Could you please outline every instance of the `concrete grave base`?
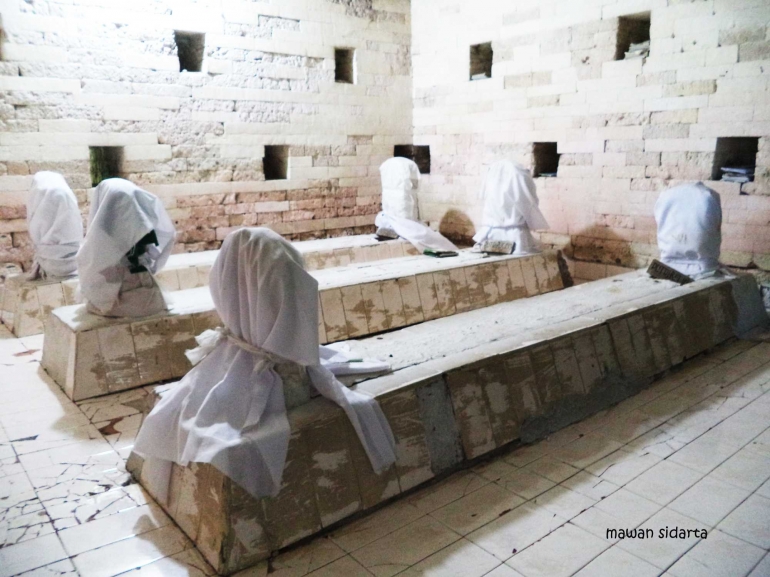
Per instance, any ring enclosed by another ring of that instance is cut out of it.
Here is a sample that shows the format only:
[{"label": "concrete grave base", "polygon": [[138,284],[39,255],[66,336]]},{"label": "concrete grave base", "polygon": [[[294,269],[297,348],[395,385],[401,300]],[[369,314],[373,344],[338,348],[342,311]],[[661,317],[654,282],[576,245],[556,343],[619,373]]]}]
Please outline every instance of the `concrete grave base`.
[{"label": "concrete grave base", "polygon": [[[326,343],[374,334],[465,311],[557,290],[563,288],[557,253],[553,251],[524,257],[489,257],[463,250],[457,258],[435,259],[420,255],[313,271],[319,283],[319,342]],[[71,399],[79,400],[181,377],[191,368],[183,352],[195,346],[195,336],[220,324],[207,286],[168,293],[169,312],[139,319],[106,318],[88,313],[82,304],[55,309],[48,317],[42,365]]]},{"label": "concrete grave base", "polygon": [[[257,563],[276,551],[331,526],[513,442],[535,440],[642,390],[659,374],[734,336],[734,328],[766,323],[767,316],[754,314],[758,291],[752,277],[701,280],[685,286],[650,279],[642,273],[632,273],[533,298],[501,304],[413,326],[378,337],[350,342],[362,354],[392,355],[394,373],[361,381],[355,387],[378,398],[397,440],[397,464],[380,476],[374,475],[355,434],[342,410],[325,400],[318,398],[289,411],[292,435],[280,493],[276,498],[254,499],[210,465],[173,466],[170,502],[163,506],[218,572],[228,575]],[[129,469],[142,482],[142,459],[132,454]]]},{"label": "concrete grave base", "polygon": [[[17,275],[8,278],[0,294],[0,319],[18,338],[44,332],[44,322],[51,310],[76,303],[77,278],[27,281],[26,275]],[[373,234],[296,242],[292,244],[303,254],[308,270],[314,270],[419,254],[412,245],[402,240],[378,241]],[[208,286],[209,273],[219,251],[206,251],[194,253],[172,254],[163,270],[155,275],[162,290],[173,291]]]}]

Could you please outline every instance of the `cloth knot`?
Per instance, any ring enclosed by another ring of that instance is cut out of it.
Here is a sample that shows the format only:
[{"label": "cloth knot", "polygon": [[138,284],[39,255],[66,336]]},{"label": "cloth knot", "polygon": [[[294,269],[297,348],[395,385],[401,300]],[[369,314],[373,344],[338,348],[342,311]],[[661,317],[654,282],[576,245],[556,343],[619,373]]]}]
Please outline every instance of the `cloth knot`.
[{"label": "cloth knot", "polygon": [[184,353],[193,366],[198,364],[215,349],[218,344],[224,339],[244,350],[258,356],[272,365],[288,362],[286,359],[259,347],[255,346],[236,336],[226,327],[218,327],[205,331],[196,337],[196,341],[199,346]]}]

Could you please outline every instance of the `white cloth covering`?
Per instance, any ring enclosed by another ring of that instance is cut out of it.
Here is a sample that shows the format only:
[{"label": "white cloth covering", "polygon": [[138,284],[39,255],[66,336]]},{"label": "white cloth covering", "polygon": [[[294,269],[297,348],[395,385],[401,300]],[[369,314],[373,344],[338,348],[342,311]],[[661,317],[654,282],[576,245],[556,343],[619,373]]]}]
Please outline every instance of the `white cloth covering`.
[{"label": "white cloth covering", "polygon": [[661,193],[655,205],[655,217],[657,225],[657,238],[662,262],[682,273],[694,278],[701,278],[714,273],[719,267],[722,216],[720,196],[701,182],[678,185],[666,190]]},{"label": "white cloth covering", "polygon": [[48,171],[42,171],[35,174],[27,201],[27,221],[30,238],[35,248],[35,256],[30,275],[30,279],[73,276],[77,271],[77,263],[76,256],[83,238],[83,224],[76,197],[61,174]]},{"label": "white cloth covering", "polygon": [[540,247],[530,231],[550,228],[540,209],[535,184],[528,170],[508,160],[500,160],[491,165],[479,196],[484,202],[482,226],[473,238],[478,245],[488,241],[497,241],[512,242],[516,245],[513,254],[525,255],[540,252]]},{"label": "white cloth covering", "polygon": [[162,499],[168,484],[169,461],[184,466],[191,462],[209,462],[255,497],[274,496],[279,492],[290,436],[282,379],[273,367],[278,362],[290,362],[305,366],[314,389],[344,409],[363,444],[375,471],[380,472],[395,461],[395,442],[390,428],[377,402],[371,397],[351,390],[339,383],[331,372],[320,365],[317,330],[318,314],[317,281],[305,271],[302,257],[290,243],[268,229],[253,228],[234,231],[225,240],[211,272],[210,287],[212,298],[226,329],[205,332],[200,338],[203,351],[194,350],[192,361],[204,357],[179,384],[167,392],[143,423],[134,448],[150,468],[149,477],[155,479],[155,493]]},{"label": "white cloth covering", "polygon": [[[96,188],[92,197],[88,230],[82,247],[77,257],[80,280],[80,292],[87,302],[90,311],[107,316],[134,317],[155,314],[167,308],[162,294],[153,275],[163,268],[172,251],[175,237],[175,228],[160,200],[154,195],[123,179],[114,178],[102,181]],[[131,275],[126,255],[146,234],[155,230],[159,246],[149,245],[146,253],[138,260],[148,271]]]},{"label": "white cloth covering", "polygon": [[411,160],[399,157],[395,157],[384,162],[380,168],[382,187],[382,200],[383,210],[376,216],[375,223],[377,227],[387,228],[392,230],[415,246],[421,253],[428,249],[439,251],[456,251],[457,247],[442,235],[419,221],[419,213],[416,192],[419,185],[420,175],[418,166]]}]

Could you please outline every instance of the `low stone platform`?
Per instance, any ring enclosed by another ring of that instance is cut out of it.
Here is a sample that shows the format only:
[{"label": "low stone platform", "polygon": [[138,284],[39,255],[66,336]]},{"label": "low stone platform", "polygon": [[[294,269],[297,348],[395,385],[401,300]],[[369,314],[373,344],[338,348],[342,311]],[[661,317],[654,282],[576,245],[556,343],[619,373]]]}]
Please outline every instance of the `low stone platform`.
[{"label": "low stone platform", "polygon": [[[42,333],[46,317],[51,310],[76,303],[77,277],[60,280],[27,280],[25,275],[17,275],[8,278],[5,285],[0,288],[0,320],[18,337]],[[308,270],[314,270],[418,254],[412,245],[402,240],[378,241],[372,234],[294,242],[294,246],[303,254]],[[209,273],[219,251],[203,251],[205,252],[175,254],[170,257],[166,267],[155,276],[163,290],[174,291],[207,286]]]},{"label": "low stone platform", "polygon": [[[517,440],[532,441],[638,392],[659,375],[680,363],[767,320],[753,278],[707,279],[683,286],[650,279],[643,273],[631,273],[524,300],[502,304],[398,330],[381,336],[351,342],[354,351],[389,358],[396,369],[392,374],[363,380],[355,387],[378,398],[397,440],[397,463],[382,476],[375,476],[352,428],[342,410],[320,397],[289,412],[292,432],[281,492],[274,498],[254,499],[210,465],[173,466],[170,502],[163,506],[218,572],[227,575],[252,565],[284,547],[323,530]],[[128,467],[142,481],[142,459],[132,454]]]},{"label": "low stone platform", "polygon": [[[490,257],[463,250],[456,258],[436,259],[420,255],[314,271],[319,283],[319,342],[326,343],[370,335],[474,309],[561,289],[563,285],[556,251],[523,257],[508,256]],[[190,366],[183,352],[195,346],[195,336],[220,324],[207,286],[168,293],[171,309],[165,313],[139,319],[110,319],[88,313],[82,304],[55,309],[48,317],[42,361],[43,367],[74,401],[184,376]]]}]

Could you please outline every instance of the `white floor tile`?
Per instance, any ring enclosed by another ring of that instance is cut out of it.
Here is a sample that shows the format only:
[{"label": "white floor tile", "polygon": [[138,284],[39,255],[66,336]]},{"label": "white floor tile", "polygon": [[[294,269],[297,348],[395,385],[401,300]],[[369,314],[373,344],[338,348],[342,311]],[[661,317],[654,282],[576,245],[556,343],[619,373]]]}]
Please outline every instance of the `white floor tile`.
[{"label": "white floor tile", "polygon": [[658,568],[627,552],[617,547],[611,547],[602,553],[577,573],[576,572],[575,577],[657,577],[661,571]]},{"label": "white floor tile", "polygon": [[50,534],[32,540],[0,549],[0,577],[9,577],[66,559],[68,557],[57,535]]},{"label": "white floor tile", "polygon": [[507,490],[512,492],[526,499],[531,499],[555,486],[555,483],[539,475],[522,470],[518,470],[503,477],[497,482]]},{"label": "white floor tile", "polygon": [[527,577],[569,577],[589,563],[607,548],[609,544],[580,528],[568,523],[564,525],[530,547],[512,557],[505,563]]},{"label": "white floor tile", "polygon": [[468,535],[468,539],[492,554],[500,560],[505,561],[517,552],[521,551],[565,523],[565,519],[541,507],[527,503],[518,507],[512,511]]},{"label": "white floor tile", "polygon": [[669,508],[711,526],[715,526],[743,501],[748,497],[750,493],[708,475],[694,485],[668,505]]},{"label": "white floor tile", "polygon": [[406,577],[481,577],[501,564],[499,560],[476,545],[466,540],[462,539],[437,552],[400,574]]},{"label": "white floor tile", "polygon": [[388,577],[406,569],[461,538],[458,534],[450,530],[436,520],[426,516],[352,553],[353,558],[374,575],[381,577]]},{"label": "white floor tile", "polygon": [[494,483],[491,483],[464,497],[430,513],[430,515],[460,535],[466,535],[476,529],[509,512],[524,502],[524,499]]},{"label": "white floor tile", "polygon": [[[700,541],[698,534],[694,533],[685,534],[685,538],[679,538],[676,531],[671,537],[673,531],[679,529],[700,531],[704,529],[708,532],[711,528],[695,520],[668,509],[663,509],[640,526],[641,529],[652,529],[652,538],[638,539],[628,539],[620,540],[616,546],[662,569],[666,568],[672,564],[683,554]],[[660,531],[665,531],[662,537]]]},{"label": "white floor tile", "polygon": [[352,552],[411,523],[423,516],[423,512],[410,502],[396,502],[383,509],[352,523],[345,525],[331,534],[330,538],[346,552]]},{"label": "white floor tile", "polygon": [[669,573],[677,577],[742,577],[748,574],[766,552],[762,549],[719,531],[711,532],[707,539],[700,542],[669,569]]},{"label": "white floor tile", "polygon": [[666,505],[702,478],[703,474],[672,462],[664,460],[654,466],[627,484],[624,488],[636,494],[661,505]]},{"label": "white floor tile", "polygon": [[81,577],[110,577],[129,570],[143,567],[163,558],[178,554],[192,546],[180,530],[172,525],[164,527],[94,549],[73,557],[73,561]]},{"label": "white floor tile", "polygon": [[532,501],[533,504],[541,506],[565,519],[570,519],[596,504],[596,499],[591,498],[575,491],[573,491],[563,486],[557,486],[540,495]]},{"label": "white floor tile", "polygon": [[718,525],[718,529],[764,549],[770,550],[770,499],[755,494],[748,498]]},{"label": "white floor tile", "polygon": [[472,472],[460,472],[439,483],[430,486],[417,492],[407,500],[424,513],[428,513],[463,497],[486,485],[489,481],[483,477]]},{"label": "white floor tile", "polygon": [[148,504],[123,511],[119,513],[60,531],[59,536],[68,553],[73,556],[150,531],[158,529],[172,523],[169,517],[155,504]]}]

